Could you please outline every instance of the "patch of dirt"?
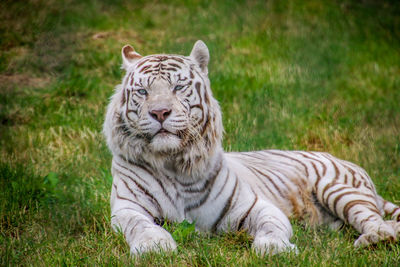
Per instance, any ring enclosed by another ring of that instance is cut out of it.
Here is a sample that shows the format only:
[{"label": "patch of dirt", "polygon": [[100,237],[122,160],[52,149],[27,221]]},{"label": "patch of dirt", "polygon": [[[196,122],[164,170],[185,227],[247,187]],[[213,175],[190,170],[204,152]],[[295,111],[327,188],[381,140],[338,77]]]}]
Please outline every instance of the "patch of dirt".
[{"label": "patch of dirt", "polygon": [[100,32],[96,33],[92,35],[92,39],[96,40],[97,39],[104,39],[108,38],[111,34],[111,32]]},{"label": "patch of dirt", "polygon": [[120,30],[116,31],[105,31],[94,33],[90,36],[92,40],[97,40],[112,39],[120,43],[128,43],[135,42],[133,43],[143,44],[144,42],[143,40],[138,33],[132,30]]},{"label": "patch of dirt", "polygon": [[52,78],[48,77],[34,77],[27,74],[18,74],[4,75],[0,74],[0,90],[5,91],[3,90],[8,91],[14,89],[18,87],[31,87],[40,88],[44,87],[50,83]]}]

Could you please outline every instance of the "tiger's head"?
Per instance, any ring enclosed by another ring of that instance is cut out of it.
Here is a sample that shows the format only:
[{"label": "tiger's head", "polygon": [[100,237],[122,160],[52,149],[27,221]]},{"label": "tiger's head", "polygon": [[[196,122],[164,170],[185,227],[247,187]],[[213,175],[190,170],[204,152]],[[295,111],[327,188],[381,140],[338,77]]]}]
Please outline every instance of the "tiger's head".
[{"label": "tiger's head", "polygon": [[163,54],[144,56],[139,55],[131,46],[127,45],[122,48],[122,66],[126,73],[122,83],[117,88],[108,109],[104,126],[104,132],[111,151],[115,154],[126,157],[134,161],[145,161],[158,165],[168,162],[178,168],[191,168],[203,158],[212,156],[215,152],[221,150],[222,126],[220,109],[217,101],[213,98],[208,77],[209,52],[207,46],[201,41],[197,41],[194,46],[189,56]]}]

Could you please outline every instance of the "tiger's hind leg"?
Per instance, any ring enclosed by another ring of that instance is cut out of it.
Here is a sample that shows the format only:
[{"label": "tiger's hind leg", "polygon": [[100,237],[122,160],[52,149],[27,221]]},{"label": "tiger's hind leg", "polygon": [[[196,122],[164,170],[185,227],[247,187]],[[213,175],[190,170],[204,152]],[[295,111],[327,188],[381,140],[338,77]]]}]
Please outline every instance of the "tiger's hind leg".
[{"label": "tiger's hind leg", "polygon": [[389,223],[390,223],[394,229],[396,234],[397,239],[400,239],[400,207],[386,200],[379,196],[378,195],[378,199],[382,204],[385,215],[386,216],[390,216],[391,218],[392,219],[386,222]]},{"label": "tiger's hind leg", "polygon": [[354,244],[356,247],[368,245],[377,243],[384,240],[393,241],[397,240],[396,225],[390,221],[384,221],[380,214],[374,210],[367,204],[354,205],[354,207],[349,212],[348,217],[349,222],[354,228],[358,230],[361,234]]},{"label": "tiger's hind leg", "polygon": [[324,187],[320,195],[322,197],[321,201],[332,213],[337,215],[339,218],[353,226],[361,234],[354,244],[356,246],[361,246],[373,244],[383,240],[387,240],[392,241],[397,239],[397,224],[390,221],[386,222],[382,217],[383,213],[373,192],[368,188],[357,188],[344,184],[329,184],[329,186]]},{"label": "tiger's hind leg", "polygon": [[385,213],[385,216],[390,216],[393,221],[395,221],[400,222],[400,207],[386,200],[379,196],[378,195],[378,200],[382,203],[383,209]]}]

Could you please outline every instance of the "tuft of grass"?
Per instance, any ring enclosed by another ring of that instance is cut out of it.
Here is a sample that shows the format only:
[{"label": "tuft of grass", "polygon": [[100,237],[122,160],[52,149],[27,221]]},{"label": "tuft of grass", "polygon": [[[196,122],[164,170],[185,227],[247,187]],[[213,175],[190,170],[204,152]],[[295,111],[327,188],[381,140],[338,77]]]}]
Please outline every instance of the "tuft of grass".
[{"label": "tuft of grass", "polygon": [[209,70],[213,91],[222,108],[225,133],[223,144],[226,151],[250,150],[270,148],[326,151],[363,166],[374,180],[379,194],[400,205],[400,36],[399,5],[392,1],[330,1],[326,0],[240,1],[115,1],[103,0],[79,1],[31,0],[23,1],[0,1],[0,245],[0,266],[12,265],[213,266],[368,266],[397,266],[400,261],[400,243],[357,249],[351,245],[358,234],[349,226],[338,232],[322,227],[315,228],[293,221],[294,233],[292,240],[299,248],[299,253],[260,257],[251,250],[251,238],[243,232],[217,235],[206,235],[194,231],[194,225],[187,222],[163,225],[177,239],[178,251],[171,253],[150,253],[134,258],[130,257],[128,247],[121,234],[113,232],[110,227],[109,200],[112,178],[110,171],[111,156],[104,142],[101,131],[106,106],[115,86],[122,77],[120,51],[122,46],[129,43],[142,55],[162,52],[188,55],[195,41],[202,38],[207,44],[211,54]]}]

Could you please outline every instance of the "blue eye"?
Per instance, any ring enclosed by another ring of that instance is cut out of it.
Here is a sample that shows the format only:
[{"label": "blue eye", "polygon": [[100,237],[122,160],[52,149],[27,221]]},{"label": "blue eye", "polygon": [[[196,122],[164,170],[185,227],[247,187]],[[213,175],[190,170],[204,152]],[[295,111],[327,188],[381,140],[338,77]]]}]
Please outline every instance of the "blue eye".
[{"label": "blue eye", "polygon": [[180,85],[176,85],[174,89],[176,91],[180,90],[184,88],[184,86]]},{"label": "blue eye", "polygon": [[147,91],[144,89],[140,89],[136,91],[141,95],[147,95]]}]

